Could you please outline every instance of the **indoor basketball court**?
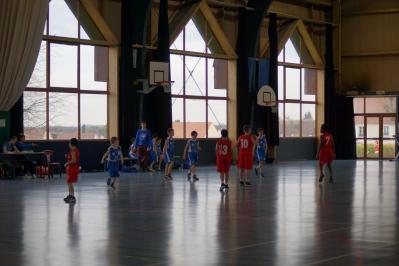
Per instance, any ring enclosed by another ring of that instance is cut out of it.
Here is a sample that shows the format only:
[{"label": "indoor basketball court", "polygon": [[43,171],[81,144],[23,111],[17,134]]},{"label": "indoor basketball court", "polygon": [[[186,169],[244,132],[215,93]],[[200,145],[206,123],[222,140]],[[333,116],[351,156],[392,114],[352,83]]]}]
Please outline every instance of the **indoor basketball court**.
[{"label": "indoor basketball court", "polygon": [[149,265],[321,265],[399,265],[399,186],[398,180],[399,140],[399,80],[396,71],[399,65],[399,41],[395,28],[399,21],[399,2],[395,0],[197,0],[30,0],[2,0],[0,6],[0,191],[0,265]]}]

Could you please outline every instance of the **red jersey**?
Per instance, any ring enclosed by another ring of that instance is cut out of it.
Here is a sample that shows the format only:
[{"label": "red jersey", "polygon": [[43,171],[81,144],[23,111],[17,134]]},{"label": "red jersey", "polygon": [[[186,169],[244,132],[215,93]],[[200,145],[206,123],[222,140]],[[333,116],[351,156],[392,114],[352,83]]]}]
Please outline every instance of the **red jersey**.
[{"label": "red jersey", "polygon": [[[73,151],[75,151],[76,161],[74,164],[67,165],[69,166],[72,167],[79,167],[80,154],[78,149],[77,148]],[[73,150],[70,150],[67,157],[67,161],[70,162],[72,159],[72,155],[71,151]]]},{"label": "red jersey", "polygon": [[[67,182],[69,183],[73,183],[77,182],[78,177],[79,173],[79,164],[80,154],[78,149],[77,148],[73,151],[75,151],[76,161],[75,163],[71,164],[68,165],[66,170],[67,174]],[[67,157],[67,161],[70,162],[72,159],[72,150],[70,150]]]},{"label": "red jersey", "polygon": [[231,140],[222,138],[218,140],[216,146],[216,155],[219,157],[230,157],[232,156],[231,145]]},{"label": "red jersey", "polygon": [[332,152],[333,148],[334,142],[332,134],[328,133],[323,133],[320,138],[320,148],[323,149],[331,150]]},{"label": "red jersey", "polygon": [[241,135],[238,140],[238,142],[239,152],[250,153],[252,153],[254,145],[253,136],[251,135]]}]

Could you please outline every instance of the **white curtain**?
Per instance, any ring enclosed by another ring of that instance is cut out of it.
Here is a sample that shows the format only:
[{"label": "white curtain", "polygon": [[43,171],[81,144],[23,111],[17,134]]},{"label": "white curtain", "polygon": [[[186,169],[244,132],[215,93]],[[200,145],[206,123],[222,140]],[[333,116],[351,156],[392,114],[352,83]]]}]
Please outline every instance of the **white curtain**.
[{"label": "white curtain", "polygon": [[0,0],[0,111],[8,111],[17,101],[22,96],[24,89],[28,82],[32,73],[38,56],[48,8],[49,0]]}]

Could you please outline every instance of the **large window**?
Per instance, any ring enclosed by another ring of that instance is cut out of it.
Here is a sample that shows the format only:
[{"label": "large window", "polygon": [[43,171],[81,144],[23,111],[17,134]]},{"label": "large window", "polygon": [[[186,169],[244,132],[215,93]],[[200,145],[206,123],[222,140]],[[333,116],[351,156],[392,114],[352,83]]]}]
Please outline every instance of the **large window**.
[{"label": "large window", "polygon": [[315,125],[316,117],[316,102],[317,80],[317,70],[310,65],[314,65],[308,50],[298,32],[295,31],[281,52],[278,58],[279,62],[278,73],[279,85],[278,83],[279,100],[279,119],[280,137],[315,137],[316,133]]},{"label": "large window", "polygon": [[171,46],[171,54],[170,58],[171,72],[171,78],[174,83],[172,86],[172,108],[173,126],[176,138],[188,138],[193,130],[198,132],[200,138],[216,138],[220,136],[220,130],[227,127],[227,60],[223,59],[217,55],[222,53],[220,46],[214,37],[205,20],[201,13],[197,11],[197,14],[191,19]]},{"label": "large window", "polygon": [[74,137],[82,139],[103,139],[108,137],[108,47],[96,45],[96,40],[100,42],[104,39],[78,0],[52,0],[49,4],[49,11],[39,55],[33,72],[24,94],[24,131],[28,139],[35,140],[62,140]]}]

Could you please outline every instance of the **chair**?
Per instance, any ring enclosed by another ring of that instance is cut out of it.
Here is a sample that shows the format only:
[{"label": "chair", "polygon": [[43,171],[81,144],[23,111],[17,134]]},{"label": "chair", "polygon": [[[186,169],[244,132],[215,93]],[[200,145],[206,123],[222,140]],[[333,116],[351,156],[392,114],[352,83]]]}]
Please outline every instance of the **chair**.
[{"label": "chair", "polygon": [[58,171],[59,176],[61,179],[62,175],[62,164],[54,161],[54,151],[52,150],[45,150],[43,151],[45,158],[45,167],[47,167],[46,171],[47,173],[48,178],[53,178],[54,176],[55,170]]}]

